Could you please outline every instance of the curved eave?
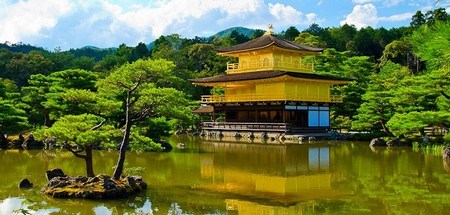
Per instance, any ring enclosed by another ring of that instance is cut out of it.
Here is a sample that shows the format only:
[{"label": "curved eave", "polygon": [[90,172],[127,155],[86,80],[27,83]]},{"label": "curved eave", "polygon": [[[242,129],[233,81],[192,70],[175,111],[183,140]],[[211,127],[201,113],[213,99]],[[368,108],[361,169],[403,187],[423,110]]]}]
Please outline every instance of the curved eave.
[{"label": "curved eave", "polygon": [[351,80],[343,80],[321,79],[297,77],[290,76],[289,74],[288,74],[281,74],[283,75],[273,77],[256,79],[248,80],[223,81],[211,82],[197,82],[193,81],[192,83],[195,85],[214,87],[239,87],[247,85],[253,85],[258,83],[267,82],[279,82],[290,81],[313,82],[328,83],[331,85],[340,85],[347,84],[351,82]]},{"label": "curved eave", "polygon": [[237,57],[240,55],[238,54],[249,52],[261,50],[274,46],[279,49],[284,51],[300,53],[307,53],[312,55],[316,55],[321,54],[323,50],[319,51],[304,50],[292,49],[284,48],[279,46],[274,42],[273,42],[269,44],[268,45],[254,48],[238,50],[234,51],[229,51],[223,52],[219,51],[217,55],[233,57]]}]

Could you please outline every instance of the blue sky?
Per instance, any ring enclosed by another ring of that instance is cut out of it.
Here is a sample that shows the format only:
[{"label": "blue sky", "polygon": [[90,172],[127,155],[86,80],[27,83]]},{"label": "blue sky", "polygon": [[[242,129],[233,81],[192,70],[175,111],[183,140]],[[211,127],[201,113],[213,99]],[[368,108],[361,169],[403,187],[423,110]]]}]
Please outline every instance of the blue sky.
[{"label": "blue sky", "polygon": [[231,27],[240,26],[265,29],[268,24],[273,24],[277,33],[291,26],[296,26],[301,31],[313,23],[317,23],[323,27],[337,27],[345,23],[352,24],[359,28],[368,26],[389,28],[409,25],[412,15],[418,10],[425,12],[442,6],[450,13],[450,0],[442,0],[437,4],[432,0],[255,0],[105,0],[0,0],[0,43],[8,41],[14,43],[21,42],[39,46],[52,50],[57,47],[64,49],[77,48],[85,46],[110,47],[116,47],[123,43],[133,47],[140,42],[148,43],[163,35],[178,33],[184,37],[203,36],[209,36],[221,30]]}]

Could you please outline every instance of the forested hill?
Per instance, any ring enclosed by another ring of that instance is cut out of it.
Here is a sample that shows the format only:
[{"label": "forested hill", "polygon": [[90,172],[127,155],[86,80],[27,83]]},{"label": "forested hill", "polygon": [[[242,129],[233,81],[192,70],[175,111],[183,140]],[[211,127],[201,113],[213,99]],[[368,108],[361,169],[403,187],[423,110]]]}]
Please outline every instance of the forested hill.
[{"label": "forested hill", "polygon": [[[450,127],[450,76],[448,68],[450,44],[450,17],[443,7],[423,14],[419,10],[411,19],[411,25],[389,29],[368,27],[359,29],[351,25],[324,28],[315,23],[301,31],[294,25],[280,32],[279,36],[304,45],[324,48],[323,54],[315,56],[315,71],[320,74],[350,78],[355,81],[347,85],[335,87],[332,93],[343,96],[344,103],[332,107],[331,123],[333,127],[371,131],[382,131],[388,136],[402,136],[413,133],[422,132],[425,126],[443,126]],[[162,87],[183,92],[191,101],[198,101],[201,95],[209,95],[211,89],[194,86],[188,80],[222,74],[226,71],[226,63],[237,60],[217,55],[217,49],[242,43],[265,34],[262,30],[256,30],[249,36],[251,29],[246,33],[239,33],[238,28],[225,35],[209,38],[201,37],[185,38],[177,34],[161,36],[154,41],[150,50],[148,44],[140,43],[132,48],[124,44],[112,49],[100,49],[89,47],[66,51],[56,50],[52,51],[21,44],[3,44],[9,46],[0,50],[0,109],[4,115],[0,114],[0,132],[9,132],[23,128],[27,129],[50,125],[66,114],[79,114],[95,109],[79,104],[85,100],[76,97],[91,93],[89,100],[95,104],[98,84],[112,73],[119,74],[131,68],[156,70],[164,67],[165,75],[151,80],[152,84],[145,86]],[[196,123],[188,110],[186,115],[177,116],[179,122],[170,122],[166,128],[179,129]],[[173,115],[158,115],[153,123],[157,124],[175,119]],[[89,83],[80,84],[76,81],[85,80]],[[88,81],[86,74],[92,75]],[[143,63],[141,59],[151,61]],[[140,64],[148,66],[140,68]],[[73,81],[65,81],[71,77]],[[13,118],[13,122],[5,122]],[[78,107],[86,108],[81,111]]]},{"label": "forested hill", "polygon": [[18,43],[14,44],[9,42],[4,42],[6,43],[0,43],[0,49],[5,49],[9,51],[14,52],[28,53],[31,51],[40,51],[45,52],[46,50],[40,47],[33,46],[29,44]]},{"label": "forested hill", "polygon": [[217,33],[212,36],[211,37],[211,38],[218,37],[220,38],[226,36],[230,36],[233,32],[234,31],[249,38],[254,34],[256,30],[255,29],[251,29],[243,27],[234,27],[223,30]]}]

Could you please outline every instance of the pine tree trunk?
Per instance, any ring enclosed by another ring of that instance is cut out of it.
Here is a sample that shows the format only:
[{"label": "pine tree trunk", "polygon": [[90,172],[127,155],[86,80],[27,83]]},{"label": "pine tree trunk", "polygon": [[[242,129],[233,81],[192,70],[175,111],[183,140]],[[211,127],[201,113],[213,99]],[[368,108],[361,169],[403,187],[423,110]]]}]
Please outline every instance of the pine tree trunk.
[{"label": "pine tree trunk", "polygon": [[85,158],[86,168],[86,172],[88,177],[93,177],[95,176],[93,168],[93,160],[92,151],[92,147],[89,146],[85,148],[86,157]]},{"label": "pine tree trunk", "polygon": [[49,113],[46,111],[44,113],[44,126],[50,127],[51,126],[51,122]]},{"label": "pine tree trunk", "polygon": [[121,143],[120,150],[120,152],[117,164],[113,174],[113,179],[118,180],[119,180],[123,172],[125,157],[126,153],[129,143],[129,138],[131,130],[131,123],[132,125],[130,118],[130,92],[129,94],[128,92],[126,101],[125,122],[125,129],[123,139]]},{"label": "pine tree trunk", "polygon": [[380,121],[383,130],[385,134],[391,137],[394,136],[387,127],[384,121],[385,120],[381,120],[381,123]]}]

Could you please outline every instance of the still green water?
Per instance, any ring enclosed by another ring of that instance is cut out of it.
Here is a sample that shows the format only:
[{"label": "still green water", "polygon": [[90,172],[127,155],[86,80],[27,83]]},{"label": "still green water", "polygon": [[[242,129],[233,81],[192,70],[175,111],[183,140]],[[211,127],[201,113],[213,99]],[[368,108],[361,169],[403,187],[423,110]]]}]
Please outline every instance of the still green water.
[{"label": "still green water", "polygon": [[[184,143],[185,149],[174,148],[171,153],[127,153],[127,162],[130,167],[145,167],[144,173],[139,173],[150,186],[145,193],[122,200],[111,200],[53,199],[38,192],[46,182],[44,172],[49,169],[60,167],[69,175],[84,175],[84,163],[66,151],[22,151],[16,150],[0,151],[0,214],[11,214],[25,212],[36,214],[450,214],[450,173],[440,157],[414,152],[409,148],[379,149],[373,150],[368,147],[368,143],[356,142],[316,142],[309,144],[291,144],[287,145],[273,144],[235,143],[203,141],[199,138],[184,136],[175,136],[170,141],[173,145]],[[95,172],[111,174],[117,158],[117,152],[97,151],[95,155]],[[36,186],[30,190],[21,190],[17,188],[18,182],[25,177],[30,179]]]}]

